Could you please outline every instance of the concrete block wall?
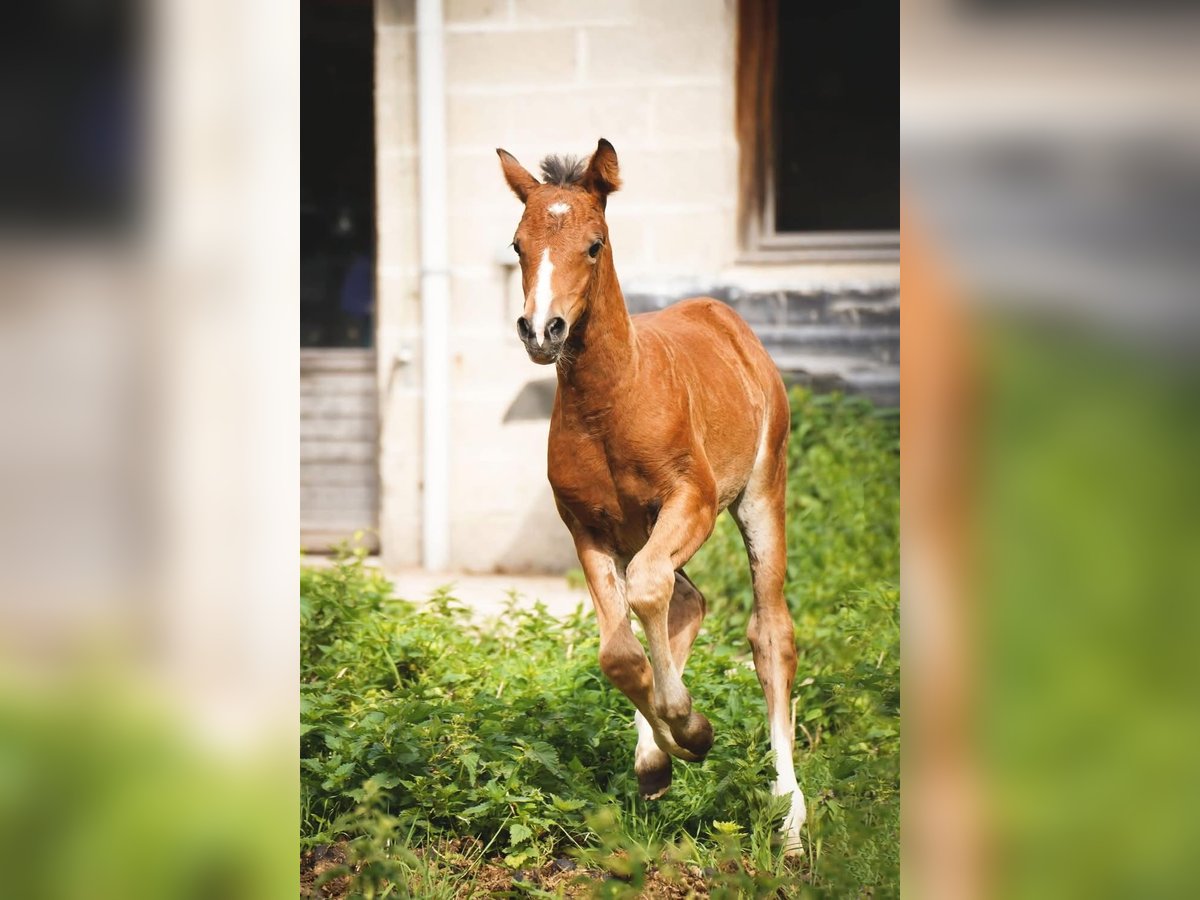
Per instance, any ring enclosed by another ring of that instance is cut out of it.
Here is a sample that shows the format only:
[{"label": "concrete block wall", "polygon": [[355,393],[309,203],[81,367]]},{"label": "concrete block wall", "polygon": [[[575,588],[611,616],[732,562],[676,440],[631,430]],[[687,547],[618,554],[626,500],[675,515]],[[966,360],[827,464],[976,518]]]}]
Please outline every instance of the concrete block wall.
[{"label": "concrete block wall", "polygon": [[[509,242],[522,210],[500,176],[495,147],[505,147],[533,172],[546,153],[588,154],[602,135],[617,148],[625,187],[609,200],[608,221],[618,272],[628,292],[660,283],[717,284],[737,263],[737,146],[734,127],[735,0],[446,0],[452,387],[451,566],[474,571],[560,571],[575,564],[573,548],[557,516],[545,476],[546,420],[504,422],[505,413],[527,382],[554,374],[529,362],[514,332],[522,301]],[[378,262],[378,335],[381,418],[381,544],[385,566],[416,565],[420,558],[420,314],[418,282],[414,3],[410,0],[377,0]],[[875,278],[872,267],[844,267],[805,277],[816,283]]]},{"label": "concrete block wall", "polygon": [[418,211],[418,175],[414,9],[413,0],[378,0],[375,7],[376,214],[377,248],[376,271],[377,330],[376,335],[379,413],[379,541],[382,560],[392,567],[416,565],[420,559],[421,523],[421,415]]}]

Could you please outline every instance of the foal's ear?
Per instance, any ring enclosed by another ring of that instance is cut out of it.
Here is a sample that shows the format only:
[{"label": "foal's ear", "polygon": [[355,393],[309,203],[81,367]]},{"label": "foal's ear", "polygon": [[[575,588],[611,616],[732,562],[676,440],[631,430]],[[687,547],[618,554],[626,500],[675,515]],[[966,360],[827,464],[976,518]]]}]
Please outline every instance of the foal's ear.
[{"label": "foal's ear", "polygon": [[532,191],[539,186],[539,182],[519,163],[515,157],[503,149],[497,148],[497,153],[500,159],[503,173],[508,184],[516,196],[524,203]]},{"label": "foal's ear", "polygon": [[594,193],[599,197],[602,207],[606,204],[607,195],[619,189],[621,185],[616,151],[611,143],[601,137],[580,182],[586,189]]}]

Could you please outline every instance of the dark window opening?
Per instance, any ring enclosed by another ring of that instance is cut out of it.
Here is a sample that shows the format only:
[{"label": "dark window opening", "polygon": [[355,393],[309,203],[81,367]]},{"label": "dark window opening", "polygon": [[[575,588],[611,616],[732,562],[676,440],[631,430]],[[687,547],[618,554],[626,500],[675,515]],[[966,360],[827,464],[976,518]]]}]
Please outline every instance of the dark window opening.
[{"label": "dark window opening", "polygon": [[874,0],[845,0],[839,3],[803,4],[766,0],[741,0],[738,5],[736,94],[739,153],[740,226],[744,258],[751,260],[897,260],[899,251],[899,8]]},{"label": "dark window opening", "polygon": [[303,103],[301,130],[301,345],[311,347],[372,347],[374,334],[375,177],[373,11],[370,0],[304,0],[301,9],[301,87]]},{"label": "dark window opening", "polygon": [[127,235],[136,226],[139,207],[142,125],[137,6],[125,0],[103,3],[72,3],[65,0],[41,0],[35,3],[9,3],[0,14],[0,229],[47,233]]},{"label": "dark window opening", "polygon": [[835,4],[781,3],[778,14],[778,41],[775,107],[775,227],[781,232],[885,231],[899,228],[899,168],[898,105],[899,26],[898,5],[871,0],[841,0]]}]

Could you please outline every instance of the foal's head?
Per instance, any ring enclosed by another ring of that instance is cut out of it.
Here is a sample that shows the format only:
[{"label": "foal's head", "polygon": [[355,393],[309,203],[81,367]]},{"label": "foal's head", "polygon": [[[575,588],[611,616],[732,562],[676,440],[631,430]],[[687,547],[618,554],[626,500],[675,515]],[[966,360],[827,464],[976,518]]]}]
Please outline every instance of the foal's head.
[{"label": "foal's head", "polygon": [[542,163],[543,182],[539,182],[509,152],[497,149],[506,181],[525,207],[512,244],[521,262],[525,304],[516,327],[531,359],[540,364],[556,363],[572,328],[586,312],[598,263],[608,251],[608,234],[604,213],[607,195],[620,186],[616,152],[610,143],[602,138],[588,163],[571,158],[547,157]]}]

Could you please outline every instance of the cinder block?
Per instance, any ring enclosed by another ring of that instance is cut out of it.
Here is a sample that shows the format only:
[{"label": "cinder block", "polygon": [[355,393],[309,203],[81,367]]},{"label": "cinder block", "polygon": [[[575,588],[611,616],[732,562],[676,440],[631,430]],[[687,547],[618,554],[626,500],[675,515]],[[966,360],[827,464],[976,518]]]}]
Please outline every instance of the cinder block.
[{"label": "cinder block", "polygon": [[456,330],[466,334],[481,336],[485,335],[496,341],[500,336],[511,337],[515,345],[515,315],[511,317],[506,288],[506,269],[497,266],[472,267],[471,274],[451,273],[451,316]]},{"label": "cinder block", "polygon": [[736,158],[729,148],[710,147],[706,148],[644,151],[620,155],[624,199],[634,208],[650,207],[646,212],[653,212],[656,205],[707,205],[715,209],[736,203]]},{"label": "cinder block", "polygon": [[653,248],[647,224],[641,215],[628,213],[622,209],[623,196],[617,194],[610,198],[606,216],[609,228],[611,250],[618,275],[622,285],[653,269]]},{"label": "cinder block", "polygon": [[377,96],[375,108],[376,157],[382,159],[408,153],[415,153],[418,139],[417,116],[417,102],[415,91],[405,90]]},{"label": "cinder block", "polygon": [[644,25],[609,27],[597,26],[584,29],[585,54],[584,79],[590,84],[600,84],[608,82],[649,84],[656,77],[696,79],[725,77],[732,70],[730,37],[723,28],[694,26],[685,23],[666,28],[648,28]]},{"label": "cinder block", "polygon": [[733,139],[735,125],[734,100],[734,77],[731,71],[727,83],[704,86],[673,86],[657,87],[651,92],[652,102],[653,137],[656,143],[675,145],[699,138],[708,141]]},{"label": "cinder block", "polygon": [[553,376],[553,369],[543,369],[530,361],[517,335],[515,322],[503,329],[493,329],[483,332],[472,330],[464,333],[457,330],[451,341],[453,387],[457,398],[472,398],[473,402],[485,400],[491,401],[496,427],[500,425],[504,413],[515,398],[526,381],[531,378]]},{"label": "cinder block", "polygon": [[[512,112],[513,101],[511,96],[450,92],[447,101],[447,137],[451,151],[458,149],[507,147],[520,124]],[[495,155],[491,154],[496,173],[500,171]]]},{"label": "cinder block", "polygon": [[602,23],[607,24],[633,24],[644,17],[646,8],[653,5],[640,0],[605,0],[598,2],[591,0],[515,0],[515,20],[520,23],[555,23],[581,25]]},{"label": "cinder block", "polygon": [[452,265],[484,266],[494,264],[498,254],[504,253],[519,220],[521,207],[514,197],[511,212],[462,212],[452,209],[449,219],[450,254]]},{"label": "cinder block", "polygon": [[420,396],[416,392],[391,390],[381,396],[380,473],[381,486],[379,523],[381,554],[385,567],[414,566],[420,562],[421,546],[420,488],[421,470],[421,415]]},{"label": "cinder block", "polygon": [[445,16],[449,23],[486,22],[491,23],[509,21],[509,0],[446,0],[445,7]]},{"label": "cinder block", "polygon": [[415,32],[411,30],[393,30],[376,30],[375,65],[376,98],[386,98],[395,93],[411,92],[415,89],[416,77],[416,53]]},{"label": "cinder block", "polygon": [[675,213],[658,215],[649,218],[646,224],[652,235],[655,267],[664,273],[712,278],[724,267],[731,264],[736,253],[736,237],[734,217],[727,212],[714,212],[710,215]]},{"label": "cinder block", "polygon": [[409,26],[415,24],[415,0],[377,0],[375,7],[375,22],[378,27]]},{"label": "cinder block", "polygon": [[504,179],[499,161],[493,148],[466,152],[452,152],[448,162],[448,189],[450,208],[456,212],[476,211],[493,213],[499,215],[509,212],[518,217],[521,209],[520,202],[515,198]]},{"label": "cinder block", "polygon": [[451,86],[475,85],[489,87],[510,84],[540,84],[551,85],[566,80],[575,80],[577,72],[577,58],[575,32],[565,28],[490,32],[450,33],[446,35],[447,65],[447,83]]},{"label": "cinder block", "polygon": [[376,225],[377,266],[382,267],[406,267],[415,268],[419,263],[418,219],[416,206],[402,204],[391,198],[405,193],[404,188],[416,189],[407,179],[398,179],[390,183],[380,180],[380,198],[389,198],[377,204]]},{"label": "cinder block", "polygon": [[377,201],[380,207],[396,206],[411,210],[416,210],[418,198],[415,193],[417,188],[419,175],[418,168],[419,161],[414,146],[407,144],[390,145],[391,152],[377,154],[376,169]]},{"label": "cinder block", "polygon": [[[567,153],[585,157],[594,150],[598,139],[604,137],[614,144],[620,154],[623,148],[646,146],[650,124],[650,100],[645,90],[631,87],[593,88],[565,84],[556,90],[515,92],[510,97],[511,119],[517,123],[514,129],[515,146],[532,148],[529,158],[517,155],[523,164],[536,174],[537,163],[546,153]],[[518,151],[507,147],[514,155]]]},{"label": "cinder block", "polygon": [[643,26],[665,30],[702,27],[724,29],[732,33],[736,26],[736,3],[729,0],[653,0],[638,4],[637,18]]}]

